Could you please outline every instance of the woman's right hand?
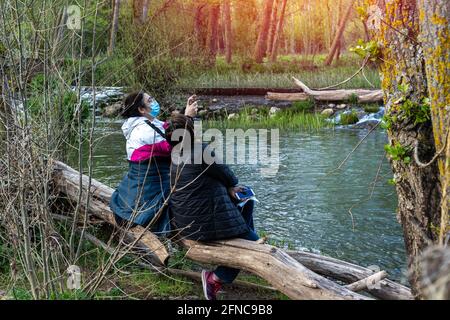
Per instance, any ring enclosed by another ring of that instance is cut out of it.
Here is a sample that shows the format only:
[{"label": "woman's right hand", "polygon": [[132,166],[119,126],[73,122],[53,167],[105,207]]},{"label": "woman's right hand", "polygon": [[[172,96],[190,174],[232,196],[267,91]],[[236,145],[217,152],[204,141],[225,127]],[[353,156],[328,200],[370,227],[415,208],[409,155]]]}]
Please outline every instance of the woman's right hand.
[{"label": "woman's right hand", "polygon": [[196,95],[193,95],[188,99],[186,108],[185,113],[186,116],[193,117],[197,116],[198,106],[198,104],[196,100]]}]

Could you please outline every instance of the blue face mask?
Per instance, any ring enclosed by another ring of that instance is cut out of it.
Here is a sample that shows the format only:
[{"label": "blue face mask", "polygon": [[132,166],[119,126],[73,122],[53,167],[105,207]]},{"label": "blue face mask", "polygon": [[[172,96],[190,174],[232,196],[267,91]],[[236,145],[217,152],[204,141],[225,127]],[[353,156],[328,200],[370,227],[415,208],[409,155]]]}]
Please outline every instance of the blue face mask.
[{"label": "blue face mask", "polygon": [[158,102],[154,99],[153,99],[150,105],[151,110],[149,114],[153,117],[156,118],[160,113],[160,106]]}]

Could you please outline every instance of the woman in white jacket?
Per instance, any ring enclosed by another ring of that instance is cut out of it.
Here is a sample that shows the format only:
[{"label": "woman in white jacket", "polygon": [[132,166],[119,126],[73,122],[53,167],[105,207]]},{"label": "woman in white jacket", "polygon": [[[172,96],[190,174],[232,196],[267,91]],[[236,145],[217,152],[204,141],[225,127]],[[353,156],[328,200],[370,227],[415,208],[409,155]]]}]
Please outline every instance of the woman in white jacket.
[{"label": "woman in white jacket", "polygon": [[[166,206],[164,204],[169,192],[169,176],[171,153],[171,147],[165,138],[165,131],[168,122],[163,122],[157,119],[160,112],[159,103],[147,93],[140,91],[128,95],[124,102],[122,115],[126,120],[121,129],[127,141],[126,145],[127,157],[129,164],[129,170],[113,194],[110,202],[110,206],[115,215],[117,223],[121,225],[129,222],[131,226],[135,224],[146,226],[152,221],[151,231],[158,233],[165,233],[171,230]],[[188,99],[185,115],[193,117],[197,114],[197,103],[193,96]]]}]

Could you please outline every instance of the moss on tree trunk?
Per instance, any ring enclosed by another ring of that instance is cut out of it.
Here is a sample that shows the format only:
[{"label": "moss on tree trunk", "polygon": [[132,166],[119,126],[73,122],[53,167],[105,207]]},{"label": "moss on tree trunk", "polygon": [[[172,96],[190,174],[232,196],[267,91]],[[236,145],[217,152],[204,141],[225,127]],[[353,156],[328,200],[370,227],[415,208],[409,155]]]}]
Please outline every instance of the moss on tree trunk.
[{"label": "moss on tree trunk", "polygon": [[[424,249],[438,238],[436,229],[440,221],[439,205],[440,198],[439,172],[436,162],[424,168],[420,166],[413,160],[413,150],[417,145],[419,157],[423,163],[429,161],[435,153],[432,125],[427,112],[426,99],[428,95],[423,51],[418,41],[419,30],[418,11],[416,1],[404,0],[393,0],[385,3],[380,1],[372,0],[373,6],[378,6],[379,12],[372,15],[374,37],[378,40],[382,55],[381,62],[382,87],[384,92],[387,114],[389,144],[392,148],[387,148],[394,175],[398,197],[398,208],[397,217],[402,225],[407,253],[409,257],[409,278],[414,294],[420,296],[418,258]],[[391,151],[396,149],[396,155]],[[371,7],[373,12],[376,7]]]}]

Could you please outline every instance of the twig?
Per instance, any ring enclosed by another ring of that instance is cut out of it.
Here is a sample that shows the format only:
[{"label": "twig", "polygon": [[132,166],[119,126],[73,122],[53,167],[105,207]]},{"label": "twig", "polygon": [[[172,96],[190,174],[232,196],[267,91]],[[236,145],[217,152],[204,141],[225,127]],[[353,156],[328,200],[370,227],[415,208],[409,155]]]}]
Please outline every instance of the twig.
[{"label": "twig", "polygon": [[353,75],[341,82],[333,85],[317,89],[318,91],[325,90],[337,87],[344,84],[348,82],[358,75],[363,70],[367,63],[370,57],[370,55],[368,55],[364,60],[361,66],[358,70],[358,71],[353,74]]}]

